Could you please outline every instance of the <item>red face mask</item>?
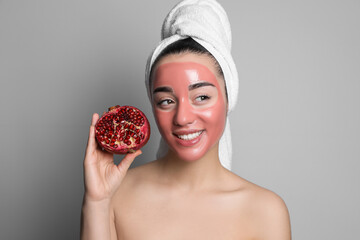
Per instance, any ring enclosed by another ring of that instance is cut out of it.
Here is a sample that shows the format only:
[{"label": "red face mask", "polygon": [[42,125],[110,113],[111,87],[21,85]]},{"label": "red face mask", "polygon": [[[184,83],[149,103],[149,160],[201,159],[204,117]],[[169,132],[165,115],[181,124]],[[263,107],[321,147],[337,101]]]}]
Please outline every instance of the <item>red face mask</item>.
[{"label": "red face mask", "polygon": [[226,121],[226,100],[224,96],[224,87],[221,88],[219,82],[224,80],[218,80],[208,67],[202,64],[194,62],[171,62],[158,65],[153,78],[153,108],[156,121],[161,134],[167,143],[171,151],[175,153],[182,159],[186,161],[194,161],[202,157],[217,144],[224,130]]}]

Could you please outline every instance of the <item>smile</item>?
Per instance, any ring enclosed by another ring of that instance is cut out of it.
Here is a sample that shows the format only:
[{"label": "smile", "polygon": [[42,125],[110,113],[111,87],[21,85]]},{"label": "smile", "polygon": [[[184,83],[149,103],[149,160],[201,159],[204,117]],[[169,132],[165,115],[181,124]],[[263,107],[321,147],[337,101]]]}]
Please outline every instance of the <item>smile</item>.
[{"label": "smile", "polygon": [[202,134],[203,132],[203,130],[189,134],[181,135],[176,135],[176,134],[174,135],[180,139],[188,141],[192,140],[196,138]]}]

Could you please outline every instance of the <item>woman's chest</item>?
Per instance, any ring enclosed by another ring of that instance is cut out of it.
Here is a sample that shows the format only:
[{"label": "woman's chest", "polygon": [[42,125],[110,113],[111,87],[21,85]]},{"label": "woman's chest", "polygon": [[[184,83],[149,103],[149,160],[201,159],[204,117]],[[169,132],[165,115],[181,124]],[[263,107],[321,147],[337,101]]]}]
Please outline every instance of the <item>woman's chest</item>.
[{"label": "woman's chest", "polygon": [[116,221],[116,227],[119,238],[128,240],[135,239],[150,240],[154,239],[158,240],[195,239],[250,239],[254,232],[253,228],[247,219],[246,212],[242,212],[241,210],[233,200],[215,196],[211,197],[185,196],[174,198],[171,197],[159,198],[151,196],[147,197],[144,196],[140,199],[126,199],[116,211],[115,217]]}]

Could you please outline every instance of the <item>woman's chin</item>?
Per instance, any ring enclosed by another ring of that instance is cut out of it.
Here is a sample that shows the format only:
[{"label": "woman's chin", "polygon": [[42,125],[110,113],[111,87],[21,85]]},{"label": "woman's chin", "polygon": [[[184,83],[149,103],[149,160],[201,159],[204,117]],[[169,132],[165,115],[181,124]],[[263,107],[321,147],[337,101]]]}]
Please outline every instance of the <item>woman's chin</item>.
[{"label": "woman's chin", "polygon": [[175,152],[179,159],[180,159],[187,162],[194,162],[204,157],[204,156],[206,152],[203,148],[202,150],[196,149],[187,149],[183,150],[175,151]]}]

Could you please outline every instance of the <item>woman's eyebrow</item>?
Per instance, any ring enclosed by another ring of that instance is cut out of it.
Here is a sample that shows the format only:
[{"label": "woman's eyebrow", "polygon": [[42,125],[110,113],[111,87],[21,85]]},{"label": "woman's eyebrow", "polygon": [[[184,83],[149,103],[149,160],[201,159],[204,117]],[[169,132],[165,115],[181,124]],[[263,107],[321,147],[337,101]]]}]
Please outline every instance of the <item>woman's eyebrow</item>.
[{"label": "woman's eyebrow", "polygon": [[202,87],[206,86],[210,86],[215,87],[212,83],[208,82],[199,82],[201,83],[196,83],[191,85],[188,87],[189,91]]},{"label": "woman's eyebrow", "polygon": [[159,92],[168,92],[173,93],[173,89],[169,87],[160,87],[156,88],[153,92],[153,94]]}]

